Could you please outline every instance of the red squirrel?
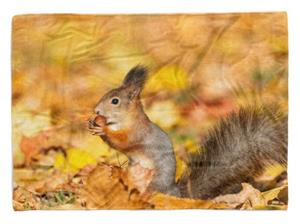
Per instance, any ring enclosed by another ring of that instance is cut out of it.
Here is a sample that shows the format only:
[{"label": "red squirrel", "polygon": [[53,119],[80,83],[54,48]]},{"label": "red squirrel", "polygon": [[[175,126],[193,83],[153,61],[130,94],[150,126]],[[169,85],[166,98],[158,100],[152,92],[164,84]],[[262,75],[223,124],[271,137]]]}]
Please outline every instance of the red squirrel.
[{"label": "red squirrel", "polygon": [[219,122],[207,135],[206,140],[200,145],[201,151],[189,155],[189,170],[178,183],[175,182],[176,168],[176,162],[172,144],[168,134],[150,120],[144,111],[140,98],[140,94],[147,79],[148,71],[144,66],[136,66],[129,71],[125,77],[121,86],[106,93],[100,100],[95,108],[96,120],[89,120],[89,128],[92,133],[99,136],[109,145],[125,154],[129,159],[129,167],[138,164],[145,168],[155,170],[154,175],[147,189],[181,197],[208,199],[219,195],[238,192],[241,188],[241,183],[259,175],[267,165],[275,163],[287,165],[287,116],[280,113],[278,107],[268,106],[242,108],[236,112],[233,112]]}]

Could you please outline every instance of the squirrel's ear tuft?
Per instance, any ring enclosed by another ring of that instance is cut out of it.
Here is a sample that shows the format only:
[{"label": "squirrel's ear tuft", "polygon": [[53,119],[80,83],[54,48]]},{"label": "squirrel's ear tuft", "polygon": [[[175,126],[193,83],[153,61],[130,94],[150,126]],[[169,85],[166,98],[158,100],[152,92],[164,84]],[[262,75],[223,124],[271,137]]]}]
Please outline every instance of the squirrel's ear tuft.
[{"label": "squirrel's ear tuft", "polygon": [[139,95],[139,94],[142,90],[147,79],[148,74],[148,70],[146,67],[138,65],[139,66],[136,66],[129,71],[123,81],[123,86],[125,86],[129,91],[129,98],[132,99]]},{"label": "squirrel's ear tuft", "polygon": [[134,67],[127,73],[127,74],[123,81],[123,85],[126,86],[134,86],[138,88],[143,88],[144,85],[147,79],[148,74],[148,70],[147,68],[143,66],[138,65]]}]

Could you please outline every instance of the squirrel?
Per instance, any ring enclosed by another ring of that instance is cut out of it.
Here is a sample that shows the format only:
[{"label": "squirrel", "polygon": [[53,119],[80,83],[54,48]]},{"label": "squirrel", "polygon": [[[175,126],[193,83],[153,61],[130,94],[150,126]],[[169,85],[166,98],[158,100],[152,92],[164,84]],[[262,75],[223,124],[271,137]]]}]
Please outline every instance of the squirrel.
[{"label": "squirrel", "polygon": [[155,170],[153,177],[147,189],[179,197],[210,199],[222,194],[237,193],[241,188],[241,183],[248,181],[262,173],[266,166],[278,163],[287,166],[287,117],[275,106],[250,106],[231,113],[220,121],[207,135],[198,152],[189,155],[188,171],[179,182],[175,182],[176,170],[176,161],[172,143],[167,133],[149,119],[144,111],[140,96],[148,76],[148,69],[139,65],[130,70],[125,77],[121,86],[106,93],[96,105],[95,112],[102,122],[89,119],[89,129],[94,135],[98,135],[110,146],[125,154],[129,160],[129,167],[139,164],[144,168]]}]

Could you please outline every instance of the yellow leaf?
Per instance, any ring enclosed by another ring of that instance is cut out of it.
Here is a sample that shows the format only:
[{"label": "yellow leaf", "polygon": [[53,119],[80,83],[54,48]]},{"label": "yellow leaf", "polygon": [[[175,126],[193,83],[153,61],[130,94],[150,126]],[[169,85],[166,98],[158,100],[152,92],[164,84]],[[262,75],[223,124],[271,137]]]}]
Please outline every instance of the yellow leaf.
[{"label": "yellow leaf", "polygon": [[263,173],[259,176],[254,179],[259,182],[260,181],[270,181],[277,177],[278,176],[286,170],[286,167],[283,166],[279,164],[274,164],[274,165],[266,167]]},{"label": "yellow leaf", "polygon": [[287,169],[283,166],[279,164],[277,164],[272,166],[271,166],[267,168],[264,174],[267,176],[275,177],[279,175]]},{"label": "yellow leaf", "polygon": [[71,148],[67,151],[67,155],[66,158],[60,153],[57,154],[55,158],[54,167],[61,170],[65,172],[76,172],[82,168],[88,165],[96,165],[97,161],[92,155],[85,151],[78,148]]},{"label": "yellow leaf", "polygon": [[108,145],[98,136],[97,136],[90,135],[85,138],[85,141],[79,142],[77,146],[91,155],[95,158],[103,157],[107,157],[111,156],[112,151]]},{"label": "yellow leaf", "polygon": [[94,158],[88,153],[82,150],[80,150],[76,148],[72,148],[68,150],[67,155],[68,163],[73,167],[76,169],[80,169],[87,165],[96,164],[97,162],[95,158]]},{"label": "yellow leaf", "polygon": [[288,47],[287,36],[279,36],[271,35],[271,36],[267,38],[267,41],[270,46],[271,47],[273,51],[281,53],[287,53],[288,51]]},{"label": "yellow leaf", "polygon": [[177,66],[173,65],[171,65],[163,67],[150,77],[145,87],[145,92],[157,92],[161,90],[165,90],[173,92],[184,89],[188,86],[188,77],[186,72]]},{"label": "yellow leaf", "polygon": [[197,144],[194,140],[190,139],[187,139],[184,144],[186,150],[190,153],[195,153],[199,151],[200,150],[199,148],[199,144]]},{"label": "yellow leaf", "polygon": [[57,153],[59,154],[56,154],[54,162],[54,168],[62,170],[64,169],[66,161],[65,158],[62,153]]},{"label": "yellow leaf", "polygon": [[177,155],[176,157],[176,181],[178,181],[182,176],[185,172],[187,168],[187,166]]},{"label": "yellow leaf", "polygon": [[288,185],[284,185],[270,190],[268,191],[263,192],[262,195],[267,201],[269,201],[273,200],[278,197],[279,193],[288,187],[286,186]]},{"label": "yellow leaf", "polygon": [[151,107],[146,110],[147,115],[148,115],[152,122],[156,123],[158,125],[163,128],[169,129],[177,124],[182,121],[179,111],[179,107],[178,109],[174,102],[170,101],[161,101],[163,102],[158,102],[154,103]]},{"label": "yellow leaf", "polygon": [[92,135],[87,137],[85,141],[78,142],[77,147],[86,152],[92,156],[94,158],[99,161],[101,157],[105,162],[109,164],[113,164],[118,166],[126,164],[127,158],[125,155],[112,148],[99,137],[93,136]]}]

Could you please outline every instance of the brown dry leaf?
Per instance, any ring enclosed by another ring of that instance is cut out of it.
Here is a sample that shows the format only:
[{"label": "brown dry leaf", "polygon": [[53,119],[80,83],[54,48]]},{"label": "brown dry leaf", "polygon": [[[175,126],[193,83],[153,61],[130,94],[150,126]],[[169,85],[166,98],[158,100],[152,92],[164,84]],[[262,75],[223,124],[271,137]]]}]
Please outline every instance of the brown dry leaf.
[{"label": "brown dry leaf", "polygon": [[242,191],[236,194],[230,194],[219,196],[213,199],[213,201],[218,202],[223,202],[228,204],[232,208],[234,208],[249,201],[251,206],[249,207],[247,206],[243,208],[247,209],[250,209],[256,207],[266,206],[267,205],[267,201],[262,195],[260,191],[254,188],[254,187],[247,183],[242,183]]},{"label": "brown dry leaf", "polygon": [[265,192],[261,192],[253,187],[253,186],[247,183],[243,183],[242,186],[243,187],[242,191],[236,194],[231,194],[219,196],[213,199],[213,201],[218,202],[223,202],[228,204],[231,208],[235,208],[239,207],[241,209],[286,209],[287,207],[286,205],[288,201],[287,194],[287,184],[270,190]]},{"label": "brown dry leaf", "polygon": [[60,127],[53,127],[52,128],[44,131],[39,132],[33,136],[29,136],[22,135],[20,143],[20,151],[24,154],[25,160],[25,165],[28,166],[43,163],[43,162],[49,163],[53,162],[53,155],[50,155],[51,159],[47,162],[48,157],[45,162],[43,157],[47,156],[49,152],[54,151],[64,151],[68,144],[68,140],[69,134],[68,136],[67,130]]},{"label": "brown dry leaf", "polygon": [[281,201],[286,204],[287,204],[288,200],[288,186],[287,184],[267,191],[263,192],[262,195],[268,202],[273,200],[276,199],[280,200]]},{"label": "brown dry leaf", "polygon": [[143,200],[142,199],[138,190],[136,189],[131,189],[125,179],[122,174],[123,171],[120,168],[103,164],[104,165],[99,165],[96,169],[91,172],[87,179],[86,185],[81,192],[82,196],[86,197],[87,208],[92,209],[97,209],[101,208],[110,209],[138,209],[151,208],[151,204],[148,203]]},{"label": "brown dry leaf", "polygon": [[150,203],[154,204],[156,209],[197,209],[195,208],[207,209],[211,208],[216,209],[225,209],[230,208],[226,203],[210,201],[211,200],[197,200],[185,198],[178,198],[174,196],[167,195],[160,193],[155,193],[151,198],[149,201]]},{"label": "brown dry leaf", "polygon": [[77,209],[85,209],[84,205],[81,202],[72,191],[64,190],[60,189],[60,190],[46,192],[41,194],[42,193],[31,192],[24,188],[18,186],[14,189],[13,196],[13,206],[16,211],[29,210],[44,209],[48,210]]},{"label": "brown dry leaf", "polygon": [[32,210],[39,209],[41,208],[39,199],[34,193],[29,191],[22,187],[19,187],[19,186],[15,188],[13,192],[13,206],[14,210],[20,211],[23,210]]},{"label": "brown dry leaf", "polygon": [[30,185],[30,184],[43,179],[49,176],[50,176],[53,171],[53,170],[36,169],[24,168],[15,168],[13,172],[14,181],[19,185],[25,186]]},{"label": "brown dry leaf", "polygon": [[20,148],[23,153],[24,153],[25,159],[25,164],[26,166],[30,165],[31,161],[31,158],[39,153],[42,147],[49,138],[50,137],[48,132],[41,132],[41,133],[33,137],[29,137],[23,136],[20,143]]},{"label": "brown dry leaf", "polygon": [[[226,209],[230,208],[253,209],[287,209],[284,200],[287,193],[287,185],[262,193],[248,184],[243,183],[243,190],[239,193],[220,196],[212,200],[197,200],[185,198],[180,198],[160,193],[151,193],[145,190],[152,178],[153,172],[138,165],[134,166],[131,171],[114,166],[105,164],[100,164],[96,166],[89,166],[82,169],[73,176],[65,175],[57,171],[33,171],[26,169],[20,170],[14,175],[19,176],[19,182],[23,183],[24,187],[19,186],[14,189],[14,207],[16,210],[39,209],[193,209],[197,208],[208,209]],[[68,194],[63,200],[59,199],[63,191]],[[132,178],[131,172],[138,174],[138,178]],[[68,198],[68,197],[73,199],[72,203]]]},{"label": "brown dry leaf", "polygon": [[56,171],[54,171],[51,176],[48,177],[44,179],[38,181],[28,186],[27,188],[30,190],[38,192],[44,192],[53,191],[59,189],[67,183],[69,182],[70,178],[69,176],[60,172]]},{"label": "brown dry leaf", "polygon": [[15,169],[14,172],[14,179],[18,185],[25,187],[26,187],[27,190],[34,192],[47,192],[55,190],[67,183],[71,179],[68,175],[53,169],[49,170],[37,169],[38,170],[26,169]]}]

